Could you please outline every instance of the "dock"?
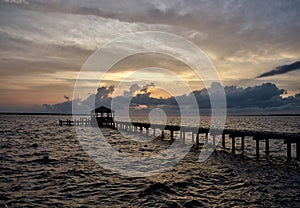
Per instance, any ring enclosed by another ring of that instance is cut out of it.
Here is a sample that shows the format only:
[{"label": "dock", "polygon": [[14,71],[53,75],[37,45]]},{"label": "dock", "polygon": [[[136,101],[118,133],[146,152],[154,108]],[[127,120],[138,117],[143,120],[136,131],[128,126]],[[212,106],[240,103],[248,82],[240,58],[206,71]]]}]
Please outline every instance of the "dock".
[{"label": "dock", "polygon": [[74,126],[74,121],[72,120],[66,119],[68,120],[59,120],[59,126],[64,126],[62,125],[70,126]]},{"label": "dock", "polygon": [[57,125],[62,126],[64,125],[69,126],[90,126],[91,124],[91,120],[87,118],[81,118],[77,120],[69,120],[71,119],[63,120],[59,120],[59,124]]},{"label": "dock", "polygon": [[175,139],[174,133],[179,133],[179,138],[184,144],[187,134],[191,135],[192,142],[196,147],[200,147],[200,136],[203,135],[206,143],[210,143],[212,146],[216,146],[216,142],[217,136],[221,141],[221,147],[225,149],[226,147],[226,140],[231,140],[231,145],[230,149],[233,154],[236,154],[237,146],[237,140],[240,139],[240,144],[239,149],[243,154],[245,150],[245,141],[249,139],[254,139],[256,146],[256,158],[258,161],[261,155],[260,148],[260,144],[264,142],[265,150],[265,156],[268,157],[270,152],[269,140],[282,140],[287,147],[287,161],[292,161],[292,144],[296,145],[296,159],[300,162],[300,133],[278,133],[259,131],[240,130],[226,129],[222,130],[216,129],[202,128],[173,125],[149,124],[151,123],[136,122],[114,121],[114,123],[102,123],[98,125],[90,119],[86,118],[81,118],[77,120],[68,120],[64,121],[59,119],[59,125],[76,126],[90,126],[112,128],[135,133],[135,132],[139,132],[144,133],[148,136],[152,135],[157,137],[157,132],[160,132],[160,137],[164,140],[166,132],[170,135],[170,139],[173,140]]}]

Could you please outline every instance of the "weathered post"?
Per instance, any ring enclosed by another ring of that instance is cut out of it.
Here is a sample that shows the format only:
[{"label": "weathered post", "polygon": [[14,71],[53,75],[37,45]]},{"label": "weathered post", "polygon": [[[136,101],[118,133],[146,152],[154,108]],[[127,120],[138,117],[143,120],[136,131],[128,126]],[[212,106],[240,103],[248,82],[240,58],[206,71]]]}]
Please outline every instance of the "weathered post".
[{"label": "weathered post", "polygon": [[287,160],[290,161],[291,161],[292,157],[291,156],[291,144],[288,140],[287,145]]},{"label": "weathered post", "polygon": [[225,134],[222,134],[222,146],[225,150],[226,145],[225,142]]},{"label": "weathered post", "polygon": [[242,153],[244,153],[245,145],[245,136],[241,136],[241,147]]},{"label": "weathered post", "polygon": [[215,134],[211,135],[213,136],[213,147],[217,146],[216,145],[215,141],[216,137],[216,135]]},{"label": "weathered post", "polygon": [[235,154],[235,136],[232,135],[231,137],[232,139],[232,153]]},{"label": "weathered post", "polygon": [[300,142],[297,142],[296,145],[296,158],[299,162],[300,160]]},{"label": "weathered post", "polygon": [[170,131],[171,140],[174,140],[174,132],[175,131],[171,130]]},{"label": "weathered post", "polygon": [[194,132],[191,132],[192,136],[192,142],[194,145],[195,140],[194,142]]},{"label": "weathered post", "polygon": [[266,157],[270,156],[269,155],[269,139],[265,139],[265,149]]},{"label": "weathered post", "polygon": [[256,160],[259,160],[259,138],[255,137],[254,138],[256,141]]},{"label": "weathered post", "polygon": [[161,129],[161,139],[163,140],[165,137],[164,133],[164,129]]}]

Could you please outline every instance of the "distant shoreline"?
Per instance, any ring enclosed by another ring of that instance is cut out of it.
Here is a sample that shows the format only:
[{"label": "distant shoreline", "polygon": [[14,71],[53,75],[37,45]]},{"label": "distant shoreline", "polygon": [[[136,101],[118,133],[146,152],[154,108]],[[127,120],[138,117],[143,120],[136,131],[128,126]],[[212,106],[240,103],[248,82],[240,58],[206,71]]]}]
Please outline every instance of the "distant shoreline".
[{"label": "distant shoreline", "polygon": [[228,116],[300,116],[300,114],[231,114]]},{"label": "distant shoreline", "polygon": [[[66,116],[71,116],[74,114],[64,113],[23,113],[19,112],[21,113],[17,112],[0,112],[0,115],[50,115],[57,116],[55,115]],[[84,116],[89,116],[89,114],[75,114],[73,115]]]},{"label": "distant shoreline", "polygon": [[[61,116],[72,116],[73,114],[67,113],[35,113],[17,112],[0,112],[0,115],[38,115]],[[226,116],[300,116],[300,114],[229,114]],[[75,116],[90,116],[90,114],[74,114]],[[206,115],[204,116],[208,116],[210,115]],[[175,114],[174,116],[176,116]]]}]

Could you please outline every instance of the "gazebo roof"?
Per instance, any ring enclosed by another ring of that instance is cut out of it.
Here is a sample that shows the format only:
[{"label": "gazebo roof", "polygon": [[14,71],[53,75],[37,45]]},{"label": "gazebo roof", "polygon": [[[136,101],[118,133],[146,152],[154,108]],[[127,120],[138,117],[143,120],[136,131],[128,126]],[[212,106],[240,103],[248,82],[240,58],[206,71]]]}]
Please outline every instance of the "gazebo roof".
[{"label": "gazebo roof", "polygon": [[111,109],[104,106],[101,106],[97,108],[91,111],[91,112],[100,113],[111,113],[115,111]]}]

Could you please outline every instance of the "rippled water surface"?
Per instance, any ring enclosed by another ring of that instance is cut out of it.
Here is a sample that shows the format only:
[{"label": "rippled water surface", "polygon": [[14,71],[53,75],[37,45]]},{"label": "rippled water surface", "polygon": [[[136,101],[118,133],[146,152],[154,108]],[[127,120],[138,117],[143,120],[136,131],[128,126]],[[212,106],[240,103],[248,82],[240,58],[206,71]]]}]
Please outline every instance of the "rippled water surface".
[{"label": "rippled water surface", "polygon": [[[243,130],[266,131],[273,132],[296,133],[300,133],[300,116],[227,116],[226,121],[224,128],[233,129]],[[211,119],[211,117],[207,116],[202,116],[200,117],[184,117],[183,118],[177,117],[170,117],[166,119],[168,124],[188,126],[194,127],[199,123],[203,127],[209,127]],[[156,117],[150,117],[148,120],[143,117],[137,117],[131,119],[135,121],[146,122],[152,121],[154,123],[163,123],[164,118],[161,116]],[[120,120],[127,120],[124,118],[120,117]]]},{"label": "rippled water surface", "polygon": [[[58,119],[65,119],[69,117],[57,116],[19,116],[8,115],[0,117],[1,128],[0,133],[0,207],[300,207],[300,176],[299,165],[295,160],[290,164],[284,162],[284,146],[280,141],[275,144],[270,144],[273,156],[270,161],[263,159],[258,162],[253,160],[253,147],[249,139],[245,155],[231,155],[229,151],[218,148],[208,160],[202,163],[197,162],[199,150],[194,146],[180,163],[164,172],[152,176],[137,178],[119,175],[103,168],[93,161],[83,149],[76,135],[74,127],[57,126]],[[226,126],[231,128],[261,130],[285,132],[299,132],[299,117],[229,117]],[[169,141],[162,141],[158,139],[148,142],[141,142],[129,140],[129,135],[122,135],[115,130],[107,129],[101,129],[109,142],[118,151],[142,157],[154,154],[169,146]],[[200,121],[208,126],[208,119]],[[88,128],[81,127],[83,132]]]}]

